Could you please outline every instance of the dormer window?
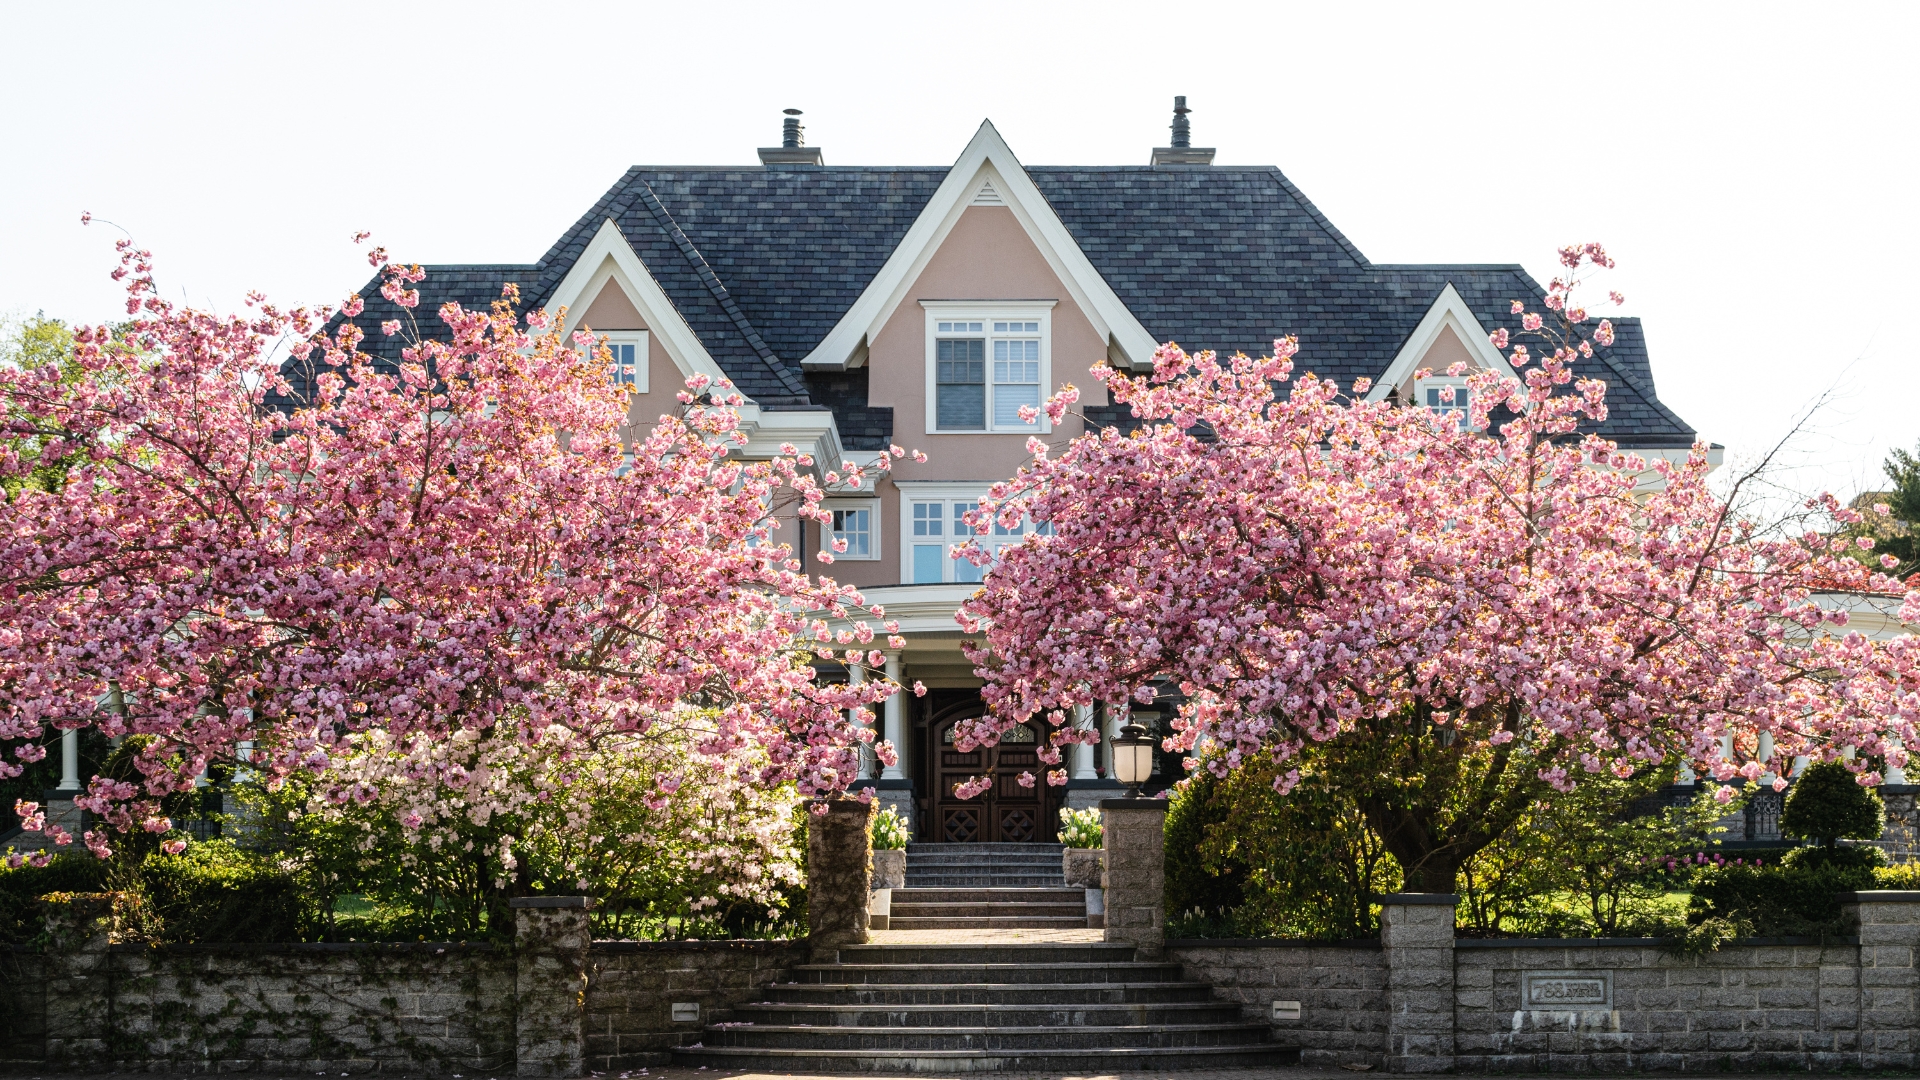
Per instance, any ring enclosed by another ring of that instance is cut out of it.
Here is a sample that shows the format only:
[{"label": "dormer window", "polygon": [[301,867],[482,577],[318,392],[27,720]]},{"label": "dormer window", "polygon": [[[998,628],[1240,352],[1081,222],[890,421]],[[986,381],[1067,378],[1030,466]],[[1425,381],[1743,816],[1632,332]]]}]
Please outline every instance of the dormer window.
[{"label": "dormer window", "polygon": [[613,331],[599,335],[611,357],[611,378],[614,383],[636,393],[648,393],[648,331]]},{"label": "dormer window", "polygon": [[1439,412],[1452,414],[1456,422],[1463,425],[1470,425],[1470,390],[1466,378],[1455,376],[1433,376],[1416,381],[1414,389],[1415,404]]},{"label": "dormer window", "polygon": [[1040,406],[1050,375],[1050,318],[1052,302],[1025,302],[959,311],[954,303],[926,301],[928,340],[928,433],[996,432],[1035,433],[1050,431],[1050,424],[1042,417],[1030,422],[1020,419],[1021,408]]}]

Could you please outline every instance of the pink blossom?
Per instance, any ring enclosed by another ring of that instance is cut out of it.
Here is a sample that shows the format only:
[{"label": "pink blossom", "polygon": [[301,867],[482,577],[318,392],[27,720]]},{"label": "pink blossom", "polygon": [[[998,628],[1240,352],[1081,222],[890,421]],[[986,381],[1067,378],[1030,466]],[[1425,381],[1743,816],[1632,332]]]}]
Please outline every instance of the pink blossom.
[{"label": "pink blossom", "polygon": [[1511,301],[1510,314],[1521,314],[1524,310],[1524,305],[1522,301],[1516,300]]},{"label": "pink blossom", "polygon": [[1714,801],[1722,805],[1729,804],[1735,797],[1735,790],[1730,786],[1721,786],[1714,791],[1713,795]]},{"label": "pink blossom", "polygon": [[399,320],[383,320],[381,324],[382,332],[384,336],[392,336],[400,332],[401,324]]},{"label": "pink blossom", "polygon": [[1543,317],[1536,313],[1526,313],[1522,319],[1522,325],[1524,330],[1531,331],[1536,331],[1542,328],[1543,322]]},{"label": "pink blossom", "polygon": [[1023,771],[1017,775],[1016,780],[1019,785],[1023,788],[1034,788],[1037,780],[1031,771]]},{"label": "pink blossom", "polygon": [[188,845],[188,841],[184,838],[173,838],[161,843],[161,849],[166,855],[177,856],[184,852]]},{"label": "pink blossom", "polygon": [[1508,332],[1506,328],[1502,327],[1493,332],[1490,336],[1491,343],[1498,349],[1506,349],[1509,345],[1510,340]]}]

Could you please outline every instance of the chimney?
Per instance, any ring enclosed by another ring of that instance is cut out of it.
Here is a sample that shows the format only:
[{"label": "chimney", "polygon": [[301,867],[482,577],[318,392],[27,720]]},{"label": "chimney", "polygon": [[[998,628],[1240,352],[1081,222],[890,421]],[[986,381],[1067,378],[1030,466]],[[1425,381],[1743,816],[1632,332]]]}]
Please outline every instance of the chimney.
[{"label": "chimney", "polygon": [[760,148],[758,152],[762,166],[787,165],[803,165],[820,166],[824,165],[822,150],[816,147],[809,148],[804,145],[804,127],[800,120],[803,110],[792,108],[783,110],[785,117],[782,130],[782,143],[780,147]]},{"label": "chimney", "polygon": [[1214,148],[1195,148],[1191,146],[1191,128],[1187,116],[1191,111],[1186,104],[1186,97],[1182,95],[1174,98],[1174,116],[1171,126],[1171,146],[1155,148],[1152,152],[1151,164],[1155,166],[1170,165],[1210,165],[1215,153]]}]

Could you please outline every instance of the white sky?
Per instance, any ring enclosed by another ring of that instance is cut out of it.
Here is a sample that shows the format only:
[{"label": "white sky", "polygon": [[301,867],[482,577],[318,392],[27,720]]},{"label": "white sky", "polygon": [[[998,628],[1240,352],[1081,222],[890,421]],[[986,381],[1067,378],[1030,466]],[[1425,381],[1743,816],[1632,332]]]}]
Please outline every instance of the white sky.
[{"label": "white sky", "polygon": [[1662,399],[1736,458],[1770,446],[1822,389],[1839,392],[1800,447],[1796,483],[1846,493],[1875,484],[1885,450],[1920,440],[1918,305],[1901,261],[1920,247],[1914,200],[1920,121],[1919,4],[1215,4],[1183,2],[963,6],[890,3],[10,4],[1,9],[0,310],[92,321],[117,315],[111,228],[77,224],[82,209],[123,225],[155,253],[169,294],[229,310],[255,286],[281,303],[332,301],[364,283],[369,268],[347,237],[364,227],[401,258],[426,262],[532,261],[630,164],[755,164],[755,147],[776,144],[781,107],[800,107],[829,164],[950,164],[986,117],[1027,164],[1141,164],[1166,139],[1171,95],[1189,95],[1197,145],[1217,147],[1219,164],[1277,164],[1375,262],[1522,262],[1545,281],[1557,244],[1598,238],[1622,261],[1611,283],[1646,322]]}]

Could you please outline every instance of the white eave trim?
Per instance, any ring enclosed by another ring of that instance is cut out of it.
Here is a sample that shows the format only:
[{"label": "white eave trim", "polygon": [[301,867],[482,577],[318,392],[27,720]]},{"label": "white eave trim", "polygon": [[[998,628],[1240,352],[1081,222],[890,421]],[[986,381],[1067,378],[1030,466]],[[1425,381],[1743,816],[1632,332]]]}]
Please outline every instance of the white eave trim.
[{"label": "white eave trim", "polygon": [[[683,375],[704,374],[716,382],[728,378],[668,297],[612,219],[605,220],[545,305],[550,313],[568,310],[562,332],[569,335],[580,326],[588,306],[610,280],[623,290],[654,334],[668,346],[666,352]],[[838,469],[846,455],[830,408],[765,410],[749,399],[740,409],[742,432],[748,436],[749,444],[733,451],[744,458],[766,458],[777,454],[780,444],[789,443],[814,456],[817,470]],[[653,387],[652,391],[670,395],[682,388]]]},{"label": "white eave trim", "polygon": [[1411,376],[1444,329],[1452,329],[1477,363],[1486,369],[1517,378],[1515,372],[1502,353],[1492,345],[1488,332],[1484,329],[1450,281],[1411,334],[1384,373],[1376,379],[1364,400],[1379,401]]},{"label": "white eave trim", "polygon": [[804,368],[841,371],[852,363],[905,300],[917,279],[985,183],[1008,206],[1099,335],[1117,347],[1133,367],[1148,365],[1158,343],[1118,297],[1081,250],[989,120],[983,124],[880,271],[816,348],[801,360]]}]

